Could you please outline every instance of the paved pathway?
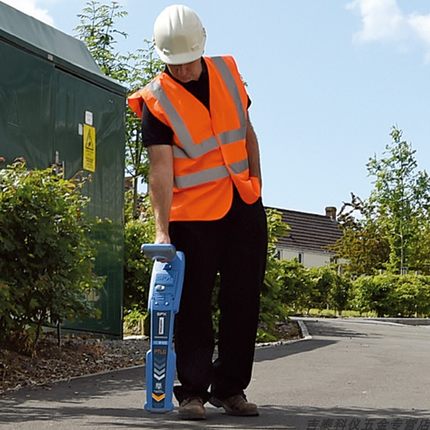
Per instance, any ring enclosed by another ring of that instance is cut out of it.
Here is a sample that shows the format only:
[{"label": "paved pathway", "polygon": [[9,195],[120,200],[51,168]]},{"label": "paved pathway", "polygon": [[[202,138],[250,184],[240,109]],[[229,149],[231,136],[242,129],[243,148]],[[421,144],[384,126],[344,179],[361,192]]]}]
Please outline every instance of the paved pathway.
[{"label": "paved pathway", "polygon": [[429,369],[430,349],[430,327],[421,327],[342,320],[306,320],[312,339],[282,346],[259,348],[256,353],[254,379],[248,391],[249,399],[260,404],[261,416],[249,418],[228,417],[213,407],[208,407],[208,420],[204,422],[189,422],[177,421],[176,412],[164,415],[151,415],[142,410],[144,398],[143,382],[144,368],[140,367],[56,384],[50,390],[42,389],[23,390],[0,398],[0,429],[23,429],[27,430],[56,429],[197,429],[201,428],[250,430],[254,429],[353,430],[430,430],[430,373]]}]

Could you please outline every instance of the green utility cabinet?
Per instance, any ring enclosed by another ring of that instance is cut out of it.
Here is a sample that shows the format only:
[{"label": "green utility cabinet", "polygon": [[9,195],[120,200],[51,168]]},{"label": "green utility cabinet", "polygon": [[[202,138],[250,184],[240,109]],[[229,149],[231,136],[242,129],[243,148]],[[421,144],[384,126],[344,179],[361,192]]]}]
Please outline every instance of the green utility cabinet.
[{"label": "green utility cabinet", "polygon": [[86,186],[85,191],[90,198],[89,211],[91,215],[109,221],[96,233],[99,246],[96,262],[96,273],[106,277],[105,287],[96,300],[101,311],[98,319],[67,323],[65,327],[117,336],[122,336],[123,252],[123,217],[126,89],[103,75],[83,43],[55,29],[0,2],[0,154],[9,163],[18,157],[23,157],[30,168],[44,168],[57,163],[63,164],[65,177],[69,178],[88,169],[92,179]]}]

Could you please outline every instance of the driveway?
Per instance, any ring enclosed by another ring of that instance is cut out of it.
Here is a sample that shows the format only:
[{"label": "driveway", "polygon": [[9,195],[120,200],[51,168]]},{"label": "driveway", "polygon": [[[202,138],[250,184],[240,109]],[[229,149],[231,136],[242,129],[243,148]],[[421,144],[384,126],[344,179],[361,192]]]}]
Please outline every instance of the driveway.
[{"label": "driveway", "polygon": [[179,422],[175,414],[155,415],[144,412],[142,408],[144,399],[144,368],[140,367],[56,384],[50,389],[26,389],[0,398],[0,429],[119,429],[247,429],[360,430],[430,430],[430,375],[429,368],[430,346],[430,327],[405,325],[361,320],[325,320],[304,320],[312,339],[284,345],[258,348],[256,352],[254,378],[248,391],[248,398],[260,405],[261,417],[243,418],[229,417],[212,407],[208,407],[208,420],[204,422]]}]

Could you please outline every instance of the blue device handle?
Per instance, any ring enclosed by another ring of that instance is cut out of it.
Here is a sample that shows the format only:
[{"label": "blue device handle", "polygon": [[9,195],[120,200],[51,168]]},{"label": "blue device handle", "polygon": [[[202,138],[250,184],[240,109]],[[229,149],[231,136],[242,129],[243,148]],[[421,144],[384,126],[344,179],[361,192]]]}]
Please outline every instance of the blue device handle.
[{"label": "blue device handle", "polygon": [[170,244],[144,244],[141,246],[141,250],[144,254],[146,256],[154,260],[164,260],[169,261],[173,260],[176,256],[176,249],[174,245]]},{"label": "blue device handle", "polygon": [[175,374],[176,356],[173,345],[173,332],[175,315],[179,310],[185,267],[185,257],[183,253],[176,250],[172,244],[145,244],[141,246],[144,254],[154,260],[150,284],[148,303],[148,310],[151,316],[151,324],[150,347],[146,355],[146,402],[144,406],[146,410],[156,413],[165,413],[170,411],[174,408],[172,399]]}]

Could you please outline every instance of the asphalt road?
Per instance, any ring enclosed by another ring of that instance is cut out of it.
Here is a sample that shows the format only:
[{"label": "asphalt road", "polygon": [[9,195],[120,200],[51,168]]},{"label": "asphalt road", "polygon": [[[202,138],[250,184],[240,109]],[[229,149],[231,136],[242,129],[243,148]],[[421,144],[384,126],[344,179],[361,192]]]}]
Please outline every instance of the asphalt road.
[{"label": "asphalt road", "polygon": [[250,400],[260,404],[261,416],[247,418],[229,417],[212,407],[208,407],[208,419],[204,422],[186,422],[178,420],[175,412],[164,415],[153,415],[142,410],[145,392],[143,386],[144,367],[140,367],[97,376],[76,379],[69,382],[56,384],[50,389],[26,389],[0,398],[0,429],[12,429],[39,430],[52,428],[57,430],[70,429],[238,429],[369,430],[430,430],[430,374],[429,369],[430,345],[430,326],[413,326],[346,320],[304,320],[312,338],[292,344],[260,348],[256,351],[254,377],[247,394]]}]

